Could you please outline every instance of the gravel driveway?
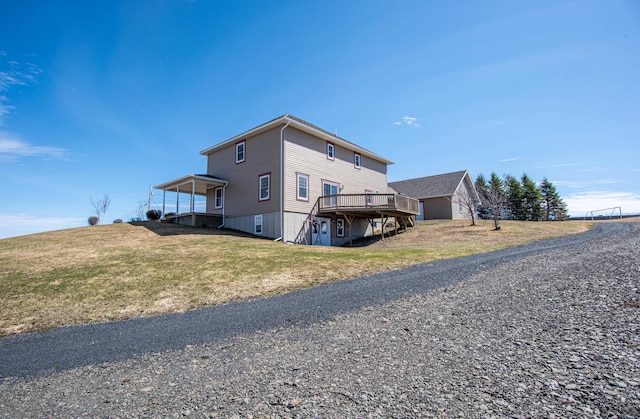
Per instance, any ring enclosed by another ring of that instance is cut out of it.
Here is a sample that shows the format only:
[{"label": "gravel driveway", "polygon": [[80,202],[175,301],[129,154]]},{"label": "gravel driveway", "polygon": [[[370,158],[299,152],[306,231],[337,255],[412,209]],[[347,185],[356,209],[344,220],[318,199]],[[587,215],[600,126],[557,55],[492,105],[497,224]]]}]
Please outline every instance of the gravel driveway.
[{"label": "gravel driveway", "polygon": [[514,417],[640,417],[640,223],[606,223],[578,236],[551,240],[483,255],[422,265],[390,273],[336,283],[278,297],[172,315],[109,324],[62,328],[46,333],[0,339],[0,417],[463,417],[467,418]]}]

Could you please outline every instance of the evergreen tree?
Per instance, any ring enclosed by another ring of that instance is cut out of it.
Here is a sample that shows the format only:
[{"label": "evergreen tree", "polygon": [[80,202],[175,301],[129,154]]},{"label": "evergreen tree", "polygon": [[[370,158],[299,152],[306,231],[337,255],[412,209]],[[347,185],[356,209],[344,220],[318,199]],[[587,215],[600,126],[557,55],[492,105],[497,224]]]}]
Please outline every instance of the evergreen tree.
[{"label": "evergreen tree", "polygon": [[525,174],[523,174],[521,180],[522,202],[522,219],[528,221],[540,221],[542,218],[542,198],[540,190],[532,179]]},{"label": "evergreen tree", "polygon": [[491,219],[491,210],[490,206],[486,200],[486,195],[488,188],[488,184],[486,178],[481,174],[479,174],[476,179],[475,184],[475,188],[479,196],[481,201],[479,205],[477,213],[479,219],[486,220]]},{"label": "evergreen tree", "polygon": [[507,218],[513,220],[526,220],[526,212],[523,203],[524,195],[521,183],[514,177],[510,175],[506,175],[504,181],[507,212],[508,212]]},{"label": "evergreen tree", "polygon": [[540,188],[542,199],[544,215],[543,214],[545,221],[560,220],[565,220],[567,217],[567,208],[565,203],[558,194],[554,185],[545,177],[542,182]]}]

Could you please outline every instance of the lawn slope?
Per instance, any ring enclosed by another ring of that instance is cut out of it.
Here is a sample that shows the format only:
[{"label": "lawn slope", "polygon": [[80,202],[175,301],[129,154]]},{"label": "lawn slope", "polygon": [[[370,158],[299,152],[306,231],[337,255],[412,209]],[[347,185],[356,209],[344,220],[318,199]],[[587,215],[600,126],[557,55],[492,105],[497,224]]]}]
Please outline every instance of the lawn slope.
[{"label": "lawn slope", "polygon": [[153,222],[136,225],[122,224],[88,227],[37,234],[0,240],[0,293],[3,302],[0,311],[0,336],[48,329],[64,325],[120,320],[138,316],[188,310],[206,306],[267,296],[328,282],[396,269],[423,262],[486,252],[551,237],[586,231],[591,224],[580,222],[547,223],[503,222],[501,231],[492,231],[492,222],[481,222],[472,227],[467,221],[421,222],[415,229],[363,247],[336,248],[290,245],[214,229],[195,229]]}]

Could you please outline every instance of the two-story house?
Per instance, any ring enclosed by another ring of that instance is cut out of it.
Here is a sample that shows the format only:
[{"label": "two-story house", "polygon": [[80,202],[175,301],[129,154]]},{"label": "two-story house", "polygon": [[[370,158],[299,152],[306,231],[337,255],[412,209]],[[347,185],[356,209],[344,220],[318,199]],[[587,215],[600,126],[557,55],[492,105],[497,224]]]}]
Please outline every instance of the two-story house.
[{"label": "two-story house", "polygon": [[[191,194],[190,213],[172,216],[176,221],[194,225],[208,224],[210,219],[218,219],[221,226],[291,243],[330,245],[340,245],[353,239],[377,233],[376,220],[383,230],[388,219],[410,225],[419,212],[417,200],[387,192],[387,167],[392,162],[368,150],[291,115],[284,115],[200,152],[207,157],[207,175],[190,175],[156,186],[156,189]],[[206,196],[206,214],[194,213],[193,195]]]}]

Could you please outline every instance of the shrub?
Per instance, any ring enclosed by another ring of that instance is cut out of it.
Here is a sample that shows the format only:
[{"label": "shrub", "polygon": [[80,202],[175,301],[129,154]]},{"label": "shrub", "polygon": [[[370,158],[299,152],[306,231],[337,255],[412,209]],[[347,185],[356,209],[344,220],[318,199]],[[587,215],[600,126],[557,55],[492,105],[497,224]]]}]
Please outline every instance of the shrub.
[{"label": "shrub", "polygon": [[113,222],[113,224],[116,224],[123,223],[123,220],[118,218],[119,219],[115,219]]},{"label": "shrub", "polygon": [[98,224],[99,220],[100,219],[96,216],[90,216],[88,219],[88,223],[90,226],[94,226]]},{"label": "shrub", "polygon": [[149,210],[146,212],[146,216],[148,220],[158,220],[161,218],[162,214],[163,213],[159,210],[152,209],[154,210]]}]

